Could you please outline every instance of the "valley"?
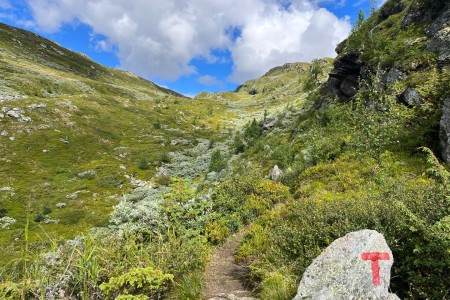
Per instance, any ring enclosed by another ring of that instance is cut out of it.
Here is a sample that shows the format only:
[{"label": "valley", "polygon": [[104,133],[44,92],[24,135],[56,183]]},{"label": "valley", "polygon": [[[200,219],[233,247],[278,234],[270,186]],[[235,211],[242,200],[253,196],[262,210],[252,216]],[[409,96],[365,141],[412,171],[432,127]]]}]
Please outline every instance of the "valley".
[{"label": "valley", "polygon": [[396,258],[390,288],[403,299],[444,299],[448,296],[450,184],[446,106],[449,100],[448,3],[440,1],[389,0],[337,47],[338,57],[317,59],[309,63],[288,63],[270,70],[262,77],[245,82],[233,92],[204,93],[189,98],[130,73],[99,65],[84,55],[72,52],[30,32],[0,23],[0,246],[0,299],[200,299],[213,296],[209,289],[205,296],[205,283],[215,281],[211,269],[211,253],[227,252],[235,261],[225,267],[247,266],[247,279],[257,299],[292,299],[305,269],[318,254],[335,239],[349,232],[366,228],[378,230],[385,236]]}]

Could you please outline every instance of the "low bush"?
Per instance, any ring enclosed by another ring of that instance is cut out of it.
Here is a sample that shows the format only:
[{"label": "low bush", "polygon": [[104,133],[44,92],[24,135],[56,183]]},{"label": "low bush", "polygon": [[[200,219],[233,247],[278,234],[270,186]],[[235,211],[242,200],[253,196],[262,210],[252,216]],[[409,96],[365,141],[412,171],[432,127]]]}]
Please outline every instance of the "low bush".
[{"label": "low bush", "polygon": [[[262,290],[273,291],[273,271],[279,269],[291,270],[285,274],[286,278],[299,278],[315,257],[334,240],[352,231],[368,228],[377,230],[384,235],[393,253],[395,262],[392,271],[391,289],[402,298],[423,299],[443,299],[448,292],[448,278],[450,255],[449,222],[450,208],[449,179],[448,172],[433,158],[428,159],[431,164],[428,177],[423,171],[425,167],[423,156],[408,158],[385,152],[378,161],[370,158],[357,158],[353,156],[345,156],[332,163],[318,165],[306,170],[298,179],[295,200],[288,201],[277,210],[264,214],[250,230],[238,252],[238,257],[243,260],[252,261],[252,274]],[[292,292],[287,297],[291,297],[296,293]]]},{"label": "low bush", "polygon": [[104,293],[107,299],[115,299],[120,296],[127,296],[131,295],[138,296],[145,296],[153,298],[159,298],[162,293],[167,290],[170,284],[173,283],[173,275],[169,274],[164,274],[161,270],[156,270],[150,267],[144,268],[134,268],[122,275],[110,278],[109,283],[104,283],[99,286],[100,290]]}]

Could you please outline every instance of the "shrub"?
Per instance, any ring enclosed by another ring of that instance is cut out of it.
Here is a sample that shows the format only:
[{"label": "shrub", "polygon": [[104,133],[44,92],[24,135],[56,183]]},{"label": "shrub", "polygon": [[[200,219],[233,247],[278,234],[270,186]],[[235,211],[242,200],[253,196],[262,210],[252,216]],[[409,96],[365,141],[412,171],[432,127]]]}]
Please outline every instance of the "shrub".
[{"label": "shrub", "polygon": [[165,163],[169,163],[171,162],[171,158],[168,152],[163,152],[161,155],[160,162]]},{"label": "shrub", "polygon": [[172,182],[172,178],[169,176],[161,175],[156,177],[155,182],[158,185],[169,186]]},{"label": "shrub", "polygon": [[[256,221],[261,226],[252,226],[250,231],[238,253],[241,259],[253,261],[251,266],[254,278],[259,278],[262,290],[270,291],[274,290],[271,277],[273,270],[284,269],[290,270],[287,276],[300,277],[316,256],[333,241],[349,232],[367,228],[377,230],[384,235],[395,257],[391,285],[392,289],[402,298],[423,299],[443,299],[448,291],[448,278],[450,254],[448,250],[450,246],[449,232],[450,196],[448,186],[448,175],[435,159],[427,159],[432,162],[430,174],[434,174],[435,179],[423,176],[423,162],[419,157],[407,158],[389,153],[384,153],[380,158],[380,162],[371,158],[357,159],[351,156],[345,156],[332,163],[324,164],[307,169],[298,179],[295,201],[289,201],[274,212],[266,213]],[[264,244],[264,240],[270,241],[270,246]]]},{"label": "shrub", "polygon": [[106,299],[114,299],[119,296],[124,296],[131,295],[157,297],[159,298],[162,293],[167,290],[170,284],[173,283],[173,275],[169,274],[165,274],[161,271],[149,267],[145,268],[133,268],[128,272],[120,276],[110,278],[109,282],[101,284],[100,288],[106,296]]},{"label": "shrub", "polygon": [[240,154],[238,153],[244,152],[245,148],[245,144],[241,136],[237,133],[234,138],[234,143],[233,145],[234,149],[234,153],[236,154]]},{"label": "shrub", "polygon": [[38,223],[44,221],[45,219],[45,215],[41,212],[40,212],[37,214],[36,215],[34,219],[34,221]]},{"label": "shrub", "polygon": [[7,210],[4,206],[2,202],[0,202],[0,218],[4,217],[6,215],[7,211]]},{"label": "shrub", "polygon": [[215,149],[211,156],[211,160],[209,166],[209,171],[212,172],[219,172],[227,167],[227,162],[226,158],[222,155],[220,149]]},{"label": "shrub", "polygon": [[253,119],[253,121],[245,126],[244,133],[244,140],[249,144],[253,144],[254,141],[262,135],[263,129],[261,125],[257,123],[256,119]]},{"label": "shrub", "polygon": [[150,166],[150,161],[146,158],[141,158],[138,163],[138,168],[142,170],[149,170]]},{"label": "shrub", "polygon": [[161,129],[162,127],[161,123],[159,122],[161,121],[156,121],[153,123],[153,127],[156,129]]}]

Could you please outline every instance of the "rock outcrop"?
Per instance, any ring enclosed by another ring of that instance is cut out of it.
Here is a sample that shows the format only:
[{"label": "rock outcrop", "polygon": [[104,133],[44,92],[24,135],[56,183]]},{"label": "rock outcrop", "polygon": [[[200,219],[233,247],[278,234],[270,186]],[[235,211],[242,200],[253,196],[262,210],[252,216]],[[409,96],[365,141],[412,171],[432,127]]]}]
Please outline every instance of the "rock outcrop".
[{"label": "rock outcrop", "polygon": [[[334,63],[334,69],[329,75],[328,85],[332,92],[333,97],[339,96],[338,97],[346,99],[351,97],[355,95],[358,89],[358,81],[361,72],[362,64],[359,60],[361,53],[355,52],[350,52],[337,57]],[[337,46],[336,51],[338,52],[343,50],[343,45],[342,43]]]},{"label": "rock outcrop", "polygon": [[450,163],[450,98],[449,98],[444,101],[443,110],[443,114],[440,121],[440,141],[442,152],[441,150],[443,160],[449,163]]},{"label": "rock outcrop", "polygon": [[[442,9],[440,16],[427,28],[426,33],[431,37],[427,45],[426,50],[436,52],[438,56],[438,60],[441,66],[450,65],[450,5],[448,2],[445,9]],[[444,4],[441,4],[441,7],[444,8]]]},{"label": "rock outcrop", "polygon": [[297,294],[294,300],[338,300],[359,299],[388,300],[399,299],[396,295],[390,294],[388,290],[390,282],[390,272],[393,262],[393,258],[392,253],[382,235],[376,231],[372,230],[363,230],[350,233],[336,240],[320,254],[306,270],[303,275]]}]

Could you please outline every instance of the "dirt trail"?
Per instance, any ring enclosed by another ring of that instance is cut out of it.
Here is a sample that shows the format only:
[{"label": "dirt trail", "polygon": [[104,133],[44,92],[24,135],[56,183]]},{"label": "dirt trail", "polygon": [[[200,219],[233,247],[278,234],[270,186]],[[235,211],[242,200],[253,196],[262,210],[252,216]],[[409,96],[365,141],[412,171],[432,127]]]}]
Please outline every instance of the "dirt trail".
[{"label": "dirt trail", "polygon": [[222,300],[226,299],[233,300],[237,299],[246,300],[256,300],[255,295],[252,291],[251,287],[245,282],[245,277],[248,271],[248,267],[239,265],[234,262],[233,256],[241,242],[242,242],[245,230],[241,230],[241,231],[232,236],[221,246],[214,251],[212,258],[205,271],[204,284],[202,292],[202,299],[217,300]]}]

